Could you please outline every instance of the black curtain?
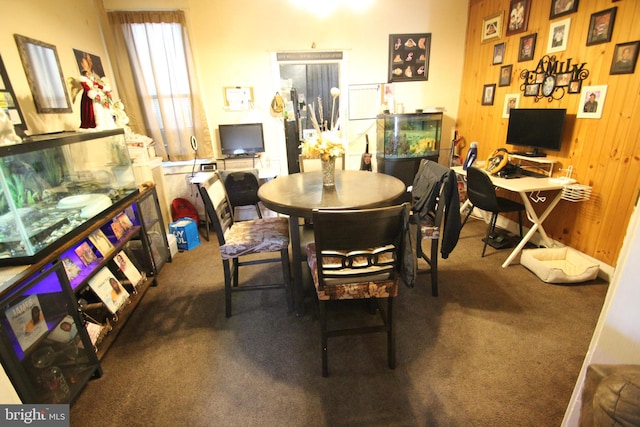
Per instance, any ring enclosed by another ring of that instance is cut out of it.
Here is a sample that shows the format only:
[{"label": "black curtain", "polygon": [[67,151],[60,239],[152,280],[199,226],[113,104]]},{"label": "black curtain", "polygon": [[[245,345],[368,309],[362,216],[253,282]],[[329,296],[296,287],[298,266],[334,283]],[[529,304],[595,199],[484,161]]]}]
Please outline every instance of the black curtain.
[{"label": "black curtain", "polygon": [[[307,105],[313,104],[319,124],[326,123],[330,127],[332,122],[331,117],[332,98],[330,92],[332,87],[339,88],[338,73],[338,63],[330,63],[328,64],[307,64],[306,69],[306,81],[307,85],[306,98]],[[336,100],[334,119],[336,119],[339,103],[339,96]],[[313,128],[309,119],[307,117],[307,122],[304,127],[308,129]],[[321,97],[322,110],[319,106],[318,97]],[[322,111],[322,116],[320,115],[320,111]]]}]

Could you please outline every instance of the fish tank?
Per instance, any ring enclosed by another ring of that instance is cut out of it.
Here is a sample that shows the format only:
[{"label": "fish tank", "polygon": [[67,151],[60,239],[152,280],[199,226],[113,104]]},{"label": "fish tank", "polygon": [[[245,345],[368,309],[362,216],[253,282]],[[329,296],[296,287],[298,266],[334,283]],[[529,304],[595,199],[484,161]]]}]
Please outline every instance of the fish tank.
[{"label": "fish tank", "polygon": [[104,131],[82,132],[65,132],[28,137],[20,144],[0,146],[0,266],[34,264],[74,235],[89,227],[92,219],[104,211],[116,208],[120,203],[134,196],[138,191],[131,161],[122,128]]},{"label": "fish tank", "polygon": [[437,156],[440,146],[442,123],[442,112],[432,113],[398,114],[383,114],[377,116],[376,125],[376,136],[377,154],[386,158],[399,158],[414,157]]},{"label": "fish tank", "polygon": [[[401,180],[408,187],[412,184],[422,159],[427,159],[437,162],[439,158],[439,154],[441,138],[443,112],[423,112],[422,113],[400,114],[381,114],[376,117],[376,164],[377,172],[394,176]],[[398,202],[410,201],[410,193],[406,193]]]}]

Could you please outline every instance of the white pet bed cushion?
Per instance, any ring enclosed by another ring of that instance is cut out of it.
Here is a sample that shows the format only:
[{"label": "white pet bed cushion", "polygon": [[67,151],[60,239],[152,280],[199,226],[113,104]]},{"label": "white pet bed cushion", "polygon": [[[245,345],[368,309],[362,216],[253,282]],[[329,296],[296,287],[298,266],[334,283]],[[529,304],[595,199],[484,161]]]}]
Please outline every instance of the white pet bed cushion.
[{"label": "white pet bed cushion", "polygon": [[549,283],[570,283],[581,282],[596,279],[599,269],[599,265],[592,262],[575,250],[568,247],[561,248],[549,248],[531,249],[523,250],[520,263],[534,273],[543,281]]}]

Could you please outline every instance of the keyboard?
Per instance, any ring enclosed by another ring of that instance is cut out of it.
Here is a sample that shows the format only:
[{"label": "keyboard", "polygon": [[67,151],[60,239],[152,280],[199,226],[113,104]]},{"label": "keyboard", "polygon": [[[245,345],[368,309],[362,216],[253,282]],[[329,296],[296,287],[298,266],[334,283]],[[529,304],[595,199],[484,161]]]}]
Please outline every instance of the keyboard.
[{"label": "keyboard", "polygon": [[528,170],[522,169],[519,172],[521,176],[524,176],[538,178],[546,178],[549,177],[545,174]]}]

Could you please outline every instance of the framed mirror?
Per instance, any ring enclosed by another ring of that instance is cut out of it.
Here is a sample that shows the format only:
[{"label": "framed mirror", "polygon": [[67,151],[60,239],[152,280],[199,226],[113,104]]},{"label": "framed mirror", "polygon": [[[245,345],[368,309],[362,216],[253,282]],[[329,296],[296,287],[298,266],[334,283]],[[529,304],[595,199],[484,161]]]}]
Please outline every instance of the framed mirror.
[{"label": "framed mirror", "polygon": [[63,113],[72,112],[70,100],[64,80],[55,46],[20,35],[14,34],[22,62],[38,113]]}]

